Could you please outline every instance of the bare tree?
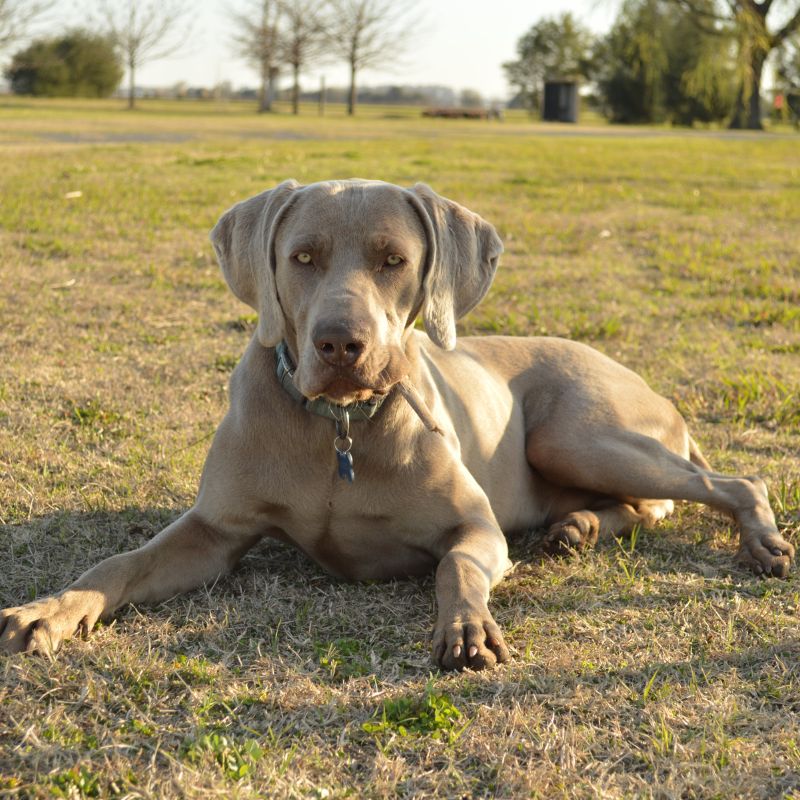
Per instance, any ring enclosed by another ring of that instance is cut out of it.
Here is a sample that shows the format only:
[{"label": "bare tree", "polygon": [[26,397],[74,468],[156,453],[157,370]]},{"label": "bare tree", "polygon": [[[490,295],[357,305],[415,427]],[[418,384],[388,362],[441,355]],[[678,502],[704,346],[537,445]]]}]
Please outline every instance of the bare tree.
[{"label": "bare tree", "polygon": [[[741,76],[733,114],[730,124],[731,128],[761,129],[760,89],[764,65],[771,53],[800,31],[800,1],[792,0],[783,3],[779,0],[689,0],[671,0],[690,11],[696,23],[705,31],[711,33],[729,32],[732,27],[738,40]],[[771,11],[783,5],[788,7],[788,16],[779,24],[771,29],[767,19]]]},{"label": "bare tree", "polygon": [[284,29],[282,37],[282,59],[292,67],[293,78],[292,95],[292,109],[294,114],[299,114],[299,97],[300,93],[299,80],[300,74],[310,61],[320,56],[324,49],[326,32],[329,24],[324,15],[324,8],[318,0],[284,0],[281,4],[284,20]]},{"label": "bare tree", "polygon": [[12,42],[23,39],[27,33],[31,24],[44,13],[52,8],[55,0],[0,0],[0,51]]},{"label": "bare tree", "polygon": [[356,77],[359,70],[379,64],[395,63],[410,35],[419,32],[420,19],[414,15],[417,0],[330,0],[332,20],[329,36],[329,42],[332,50],[350,66],[350,82],[348,102],[348,114],[354,115],[356,106]]},{"label": "bare tree", "polygon": [[281,33],[279,25],[282,9],[280,0],[252,0],[240,11],[230,11],[236,30],[233,39],[234,45],[241,56],[260,71],[259,112],[270,112],[275,97],[281,59]]},{"label": "bare tree", "polygon": [[182,25],[192,7],[188,0],[99,0],[99,11],[102,23],[123,55],[128,71],[129,80],[128,109],[135,108],[135,75],[137,68],[146,62],[160,59],[175,53],[183,47],[188,38],[190,24]]}]

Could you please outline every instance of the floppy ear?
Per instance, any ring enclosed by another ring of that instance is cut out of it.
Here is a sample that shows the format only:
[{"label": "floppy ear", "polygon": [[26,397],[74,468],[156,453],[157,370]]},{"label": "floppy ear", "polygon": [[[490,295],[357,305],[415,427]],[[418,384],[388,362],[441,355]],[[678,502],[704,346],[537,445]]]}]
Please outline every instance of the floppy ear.
[{"label": "floppy ear", "polygon": [[209,235],[226,281],[235,295],[258,312],[259,318],[257,333],[262,346],[269,347],[276,345],[284,336],[284,319],[277,295],[275,276],[274,235],[281,218],[293,199],[294,191],[301,185],[293,180],[287,180],[276,187],[235,205],[223,214]]},{"label": "floppy ear", "polygon": [[427,273],[423,285],[424,294],[422,312],[425,330],[434,343],[447,350],[454,349],[456,341],[456,321],[477,305],[487,292],[496,271],[503,245],[493,226],[474,213],[454,202],[438,195],[427,185],[421,183],[414,186],[410,191],[426,232],[428,243]]}]

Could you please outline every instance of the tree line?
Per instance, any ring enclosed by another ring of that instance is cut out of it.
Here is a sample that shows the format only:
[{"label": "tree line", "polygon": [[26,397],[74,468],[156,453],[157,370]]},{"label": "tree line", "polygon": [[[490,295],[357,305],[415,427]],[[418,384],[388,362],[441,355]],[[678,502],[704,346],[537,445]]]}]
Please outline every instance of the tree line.
[{"label": "tree line", "polygon": [[[791,98],[800,92],[800,0],[623,0],[610,32],[596,37],[571,14],[542,19],[521,36],[517,44],[517,58],[503,65],[509,83],[517,92],[513,102],[535,112],[540,107],[543,82],[549,79],[582,79],[592,88],[591,98],[605,115],[615,122],[727,122],[732,127],[761,128],[761,88],[765,65],[771,57],[779,88]],[[354,114],[358,98],[357,79],[364,69],[397,59],[419,28],[418,0],[229,0],[230,48],[251,64],[259,74],[258,111],[270,111],[276,98],[278,77],[288,72],[292,77],[291,100],[294,113],[299,111],[301,72],[337,61],[349,65],[348,114]],[[58,36],[40,39],[15,53],[6,73],[15,92],[57,95],[78,94],[104,96],[112,93],[127,70],[129,107],[135,106],[135,75],[143,63],[177,53],[192,41],[192,0],[87,0],[83,25]],[[0,50],[22,39],[31,23],[51,11],[57,0],[0,0]]]},{"label": "tree line", "polygon": [[765,64],[773,56],[778,89],[789,94],[800,92],[800,1],[785,3],[773,0],[624,0],[609,33],[596,37],[571,14],[543,19],[532,26],[517,42],[517,58],[502,65],[509,82],[517,91],[516,102],[534,113],[540,108],[543,82],[549,79],[583,79],[594,89],[591,98],[608,118],[616,122],[692,124],[696,122],[727,122],[731,128],[761,128],[761,90]]},{"label": "tree line", "polygon": [[[298,114],[300,94],[300,74],[307,69],[336,61],[345,62],[349,68],[348,113],[354,115],[357,101],[357,80],[360,72],[388,58],[396,60],[407,38],[404,34],[416,27],[420,18],[415,16],[417,0],[242,0],[228,9],[231,25],[231,49],[257,70],[260,79],[259,111],[270,112],[275,99],[279,74],[287,70],[292,74],[292,108]],[[136,71],[145,63],[179,52],[191,38],[192,0],[94,0],[87,5],[87,24],[58,36],[40,39],[15,54],[6,73],[15,92],[41,94],[75,94],[108,96],[120,81],[122,65],[128,70],[128,107],[134,108]],[[55,0],[0,0],[0,47],[22,37],[30,23],[53,8]],[[103,62],[96,70],[87,69],[88,62]]]}]

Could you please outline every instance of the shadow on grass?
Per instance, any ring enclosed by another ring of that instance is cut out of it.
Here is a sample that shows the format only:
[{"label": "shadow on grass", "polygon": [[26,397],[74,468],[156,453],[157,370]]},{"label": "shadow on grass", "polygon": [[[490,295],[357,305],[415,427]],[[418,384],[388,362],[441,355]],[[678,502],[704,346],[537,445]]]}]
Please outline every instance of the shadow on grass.
[{"label": "shadow on grass", "polygon": [[[275,540],[264,540],[247,553],[235,570],[215,583],[150,607],[124,607],[115,614],[117,633],[124,639],[142,635],[168,652],[199,653],[205,658],[227,662],[233,656],[250,665],[267,655],[292,662],[325,684],[376,673],[384,678],[423,675],[434,669],[428,651],[434,616],[434,576],[377,583],[349,583],[332,577],[299,550]],[[522,564],[525,574],[513,573],[497,589],[490,604],[500,625],[513,627],[515,618],[557,621],[563,613],[643,610],[665,612],[690,598],[715,592],[745,598],[763,597],[767,584],[740,570],[729,580],[734,565],[731,554],[715,549],[705,541],[693,546],[648,532],[640,537],[633,555],[645,580],[637,587],[618,563],[627,559],[624,542],[607,541],[580,557],[582,563],[574,565],[544,555],[541,530],[512,538],[511,557]],[[141,546],[183,512],[174,508],[128,508],[113,512],[66,512],[0,527],[0,547],[6,566],[0,578],[0,607],[17,605],[60,590],[101,559]],[[528,630],[516,640],[535,637],[534,632]],[[687,575],[703,578],[687,585]],[[654,575],[663,578],[652,586]]]},{"label": "shadow on grass", "polygon": [[[367,673],[382,656],[429,669],[428,641],[432,624],[433,576],[383,582],[347,583],[328,574],[294,546],[266,538],[251,549],[232,572],[213,583],[151,606],[123,606],[114,615],[116,631],[126,639],[133,634],[154,638],[167,650],[186,648],[225,660],[233,654],[249,662],[267,653],[294,654],[297,660],[338,678]],[[0,527],[0,552],[6,565],[0,576],[0,607],[15,606],[59,591],[104,558],[140,547],[184,512],[173,508],[128,508],[115,512],[65,512]]]}]

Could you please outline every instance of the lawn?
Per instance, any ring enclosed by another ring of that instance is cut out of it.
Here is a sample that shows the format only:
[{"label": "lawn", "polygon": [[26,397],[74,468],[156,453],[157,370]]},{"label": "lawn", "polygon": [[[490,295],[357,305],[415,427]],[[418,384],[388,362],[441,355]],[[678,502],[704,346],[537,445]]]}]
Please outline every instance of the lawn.
[{"label": "lawn", "polygon": [[[102,557],[140,545],[191,505],[211,435],[226,410],[227,379],[254,330],[254,314],[229,294],[206,235],[226,207],[290,176],[302,181],[359,176],[409,185],[422,180],[495,223],[507,247],[488,298],[460,324],[460,332],[559,335],[588,342],[634,369],[678,405],[715,469],[766,478],[782,534],[800,547],[800,135],[535,126],[520,117],[498,122],[427,120],[378,108],[353,122],[331,107],[327,116],[258,116],[235,104],[150,103],[130,114],[112,102],[25,102],[0,98],[0,555],[0,607],[57,590]],[[293,549],[266,542],[254,549],[230,578],[152,609],[126,607],[87,641],[71,640],[55,658],[0,657],[0,797],[542,797],[800,797],[800,582],[754,579],[732,561],[737,540],[727,517],[683,504],[668,522],[565,562],[544,557],[537,530],[511,542],[515,570],[494,593],[491,608],[514,654],[511,663],[485,673],[441,674],[427,652],[434,618],[432,578],[369,585],[338,583]]]}]

